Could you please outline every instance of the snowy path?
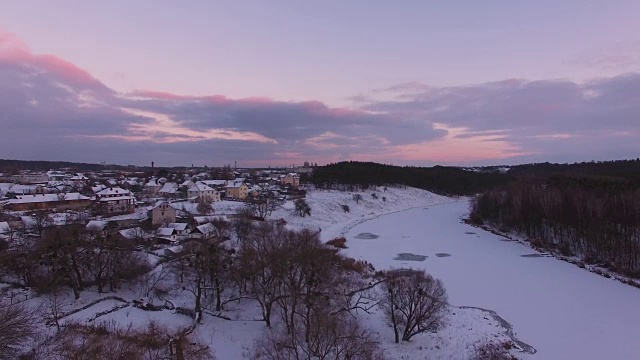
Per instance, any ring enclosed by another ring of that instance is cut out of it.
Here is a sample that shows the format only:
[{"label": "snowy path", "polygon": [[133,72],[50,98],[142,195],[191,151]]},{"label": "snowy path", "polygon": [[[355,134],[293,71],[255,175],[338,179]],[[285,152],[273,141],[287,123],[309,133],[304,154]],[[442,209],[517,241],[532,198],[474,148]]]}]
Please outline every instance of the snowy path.
[{"label": "snowy path", "polygon": [[[533,359],[640,359],[640,342],[637,338],[640,327],[640,290],[594,274],[552,257],[526,257],[536,251],[516,242],[505,242],[501,237],[464,224],[460,220],[467,212],[467,200],[462,200],[427,208],[418,208],[382,216],[359,224],[347,231],[348,247],[345,254],[370,261],[378,269],[393,267],[421,267],[444,281],[448,291],[450,303],[455,306],[466,306],[491,310],[512,325],[516,337],[538,350],[536,354],[522,356]],[[401,261],[393,259],[399,252],[427,256],[425,261]],[[372,233],[380,236],[375,239],[356,239],[359,233]]]}]

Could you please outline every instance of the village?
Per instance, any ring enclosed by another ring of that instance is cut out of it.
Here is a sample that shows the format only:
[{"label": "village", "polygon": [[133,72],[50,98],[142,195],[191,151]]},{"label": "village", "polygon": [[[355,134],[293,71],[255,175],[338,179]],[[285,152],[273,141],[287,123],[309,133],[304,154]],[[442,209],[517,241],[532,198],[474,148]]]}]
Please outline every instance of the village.
[{"label": "village", "polygon": [[166,169],[154,169],[126,171],[89,171],[75,172],[71,169],[51,170],[47,172],[21,171],[12,175],[0,173],[0,248],[6,249],[23,238],[41,238],[49,227],[82,226],[84,232],[113,236],[133,242],[140,247],[143,243],[158,248],[178,245],[192,239],[207,237],[214,231],[213,222],[228,222],[239,216],[248,216],[264,221],[265,211],[255,211],[258,205],[268,203],[270,210],[287,200],[304,198],[306,191],[300,179],[310,175],[312,169],[307,162],[303,167],[283,169],[233,169],[229,166],[222,168],[189,169],[172,172]]}]

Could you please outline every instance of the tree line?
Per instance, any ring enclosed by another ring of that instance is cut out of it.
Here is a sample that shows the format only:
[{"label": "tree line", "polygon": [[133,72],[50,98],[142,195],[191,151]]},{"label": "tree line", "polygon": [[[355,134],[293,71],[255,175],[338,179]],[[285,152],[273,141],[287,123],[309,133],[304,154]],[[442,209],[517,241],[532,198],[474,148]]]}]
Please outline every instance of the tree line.
[{"label": "tree line", "polygon": [[534,245],[569,256],[577,256],[585,262],[597,264],[607,267],[614,271],[633,277],[640,277],[640,191],[633,183],[625,179],[601,177],[589,177],[570,175],[558,175],[543,179],[537,178],[522,179],[503,187],[487,191],[475,197],[471,204],[470,219],[475,223],[492,225],[504,231],[513,231],[526,235]]},{"label": "tree line", "polygon": [[427,190],[442,195],[471,195],[493,187],[506,184],[511,180],[511,176],[495,171],[486,172],[478,171],[470,171],[455,167],[436,166],[432,167],[404,167],[367,162],[360,162],[350,161],[337,163],[315,168],[311,180],[317,188],[342,189],[352,191],[366,189],[373,186],[401,185],[414,187]]}]

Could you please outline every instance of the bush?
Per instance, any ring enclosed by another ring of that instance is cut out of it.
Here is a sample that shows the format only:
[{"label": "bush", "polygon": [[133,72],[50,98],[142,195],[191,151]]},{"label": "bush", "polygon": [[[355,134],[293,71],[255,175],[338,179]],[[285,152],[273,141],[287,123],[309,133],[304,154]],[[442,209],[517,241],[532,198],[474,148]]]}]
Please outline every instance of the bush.
[{"label": "bush", "polygon": [[345,249],[347,248],[346,243],[347,241],[345,237],[339,237],[328,241],[327,244],[335,247],[341,249]]},{"label": "bush", "polygon": [[340,206],[342,207],[342,208],[345,213],[349,213],[350,211],[350,207],[348,205],[344,204]]},{"label": "bush", "polygon": [[509,353],[509,350],[513,348],[512,342],[507,341],[502,343],[490,342],[484,343],[477,347],[475,355],[474,360],[517,360],[516,357]]}]

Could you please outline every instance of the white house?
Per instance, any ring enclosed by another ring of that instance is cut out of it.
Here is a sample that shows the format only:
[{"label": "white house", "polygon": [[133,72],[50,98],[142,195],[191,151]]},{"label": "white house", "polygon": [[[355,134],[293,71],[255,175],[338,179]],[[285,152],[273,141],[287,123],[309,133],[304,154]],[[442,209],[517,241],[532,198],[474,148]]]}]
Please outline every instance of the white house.
[{"label": "white house", "polygon": [[210,200],[214,202],[220,201],[220,193],[216,190],[208,186],[202,182],[198,181],[196,184],[188,189],[188,198],[205,198]]}]

